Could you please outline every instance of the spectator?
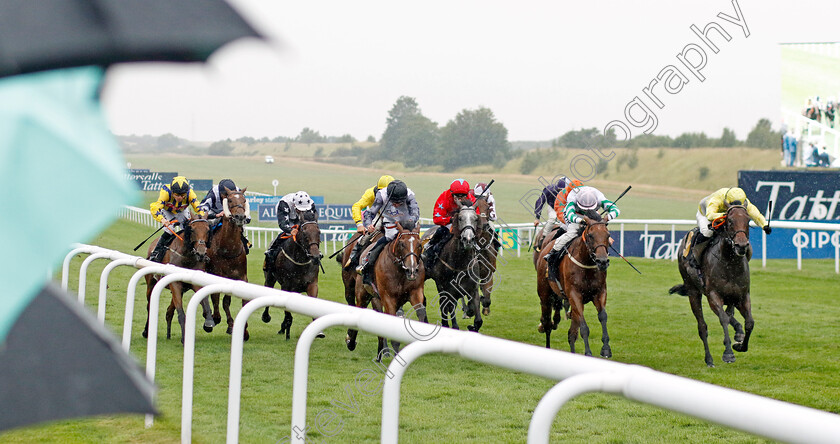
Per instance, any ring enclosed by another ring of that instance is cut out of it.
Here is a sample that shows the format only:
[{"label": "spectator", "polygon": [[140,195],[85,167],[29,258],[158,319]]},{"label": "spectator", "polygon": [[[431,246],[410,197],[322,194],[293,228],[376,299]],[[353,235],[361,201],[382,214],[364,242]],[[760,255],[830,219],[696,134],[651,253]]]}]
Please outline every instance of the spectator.
[{"label": "spectator", "polygon": [[797,156],[798,139],[794,133],[790,130],[788,130],[788,153],[787,157],[789,162],[786,166],[796,166],[799,164]]}]

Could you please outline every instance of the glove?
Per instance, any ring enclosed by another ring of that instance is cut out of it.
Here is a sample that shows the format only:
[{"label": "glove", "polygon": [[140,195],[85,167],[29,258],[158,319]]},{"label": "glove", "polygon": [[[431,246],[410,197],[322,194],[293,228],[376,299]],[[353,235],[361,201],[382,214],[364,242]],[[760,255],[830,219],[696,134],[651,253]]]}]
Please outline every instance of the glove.
[{"label": "glove", "polygon": [[769,224],[763,227],[763,229],[764,233],[769,235],[770,234],[772,230]]}]

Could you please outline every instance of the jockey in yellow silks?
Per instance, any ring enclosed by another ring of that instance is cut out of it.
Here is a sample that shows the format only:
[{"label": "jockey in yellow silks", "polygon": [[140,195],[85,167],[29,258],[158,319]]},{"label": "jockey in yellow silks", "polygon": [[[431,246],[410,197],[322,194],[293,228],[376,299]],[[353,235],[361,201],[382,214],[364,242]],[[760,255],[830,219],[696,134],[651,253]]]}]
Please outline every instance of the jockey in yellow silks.
[{"label": "jockey in yellow silks", "polygon": [[205,213],[198,208],[198,200],[187,179],[183,176],[176,176],[169,185],[163,185],[160,190],[158,199],[150,204],[150,211],[153,218],[159,222],[168,224],[149,259],[158,262],[162,260],[166,249],[174,238],[174,225],[183,224],[185,220],[184,210],[189,206],[196,215],[204,217]]},{"label": "jockey in yellow silks", "polygon": [[756,225],[762,228],[768,235],[772,231],[765,218],[757,207],[751,203],[742,189],[737,187],[727,187],[718,190],[702,199],[699,204],[696,219],[698,224],[699,234],[693,238],[692,257],[688,259],[691,265],[697,267],[707,241],[715,234],[711,226],[713,221],[725,215],[730,205],[741,205],[745,207],[748,214]]},{"label": "jockey in yellow silks", "polygon": [[[389,175],[384,175],[379,178],[376,186],[369,188],[364,192],[362,197],[355,203],[351,206],[351,214],[353,219],[357,226],[357,232],[364,234],[365,230],[363,219],[363,210],[370,207],[374,202],[377,194],[381,189],[385,189],[390,183],[394,181],[393,177]],[[364,236],[353,247],[348,263],[345,268],[348,270],[355,268],[358,263],[359,253],[362,249],[366,247],[369,242],[369,236]]]}]

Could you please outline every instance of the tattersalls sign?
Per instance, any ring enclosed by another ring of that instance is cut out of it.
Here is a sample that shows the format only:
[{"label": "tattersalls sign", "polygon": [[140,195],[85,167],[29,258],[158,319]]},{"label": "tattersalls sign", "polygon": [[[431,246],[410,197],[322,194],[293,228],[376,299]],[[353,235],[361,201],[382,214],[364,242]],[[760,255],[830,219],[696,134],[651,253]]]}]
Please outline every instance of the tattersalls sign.
[{"label": "tattersalls sign", "polygon": [[748,197],[762,212],[766,213],[769,201],[774,202],[770,219],[777,220],[818,221],[825,222],[840,222],[840,174],[836,171],[738,171],[738,184],[746,193]]}]

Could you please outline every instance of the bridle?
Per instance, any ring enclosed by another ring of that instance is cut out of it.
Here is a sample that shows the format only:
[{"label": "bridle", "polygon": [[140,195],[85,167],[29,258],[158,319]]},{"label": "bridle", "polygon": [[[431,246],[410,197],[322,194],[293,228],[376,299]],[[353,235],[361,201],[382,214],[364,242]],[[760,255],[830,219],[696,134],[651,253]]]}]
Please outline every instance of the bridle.
[{"label": "bridle", "polygon": [[[601,225],[607,226],[607,222],[601,221],[597,222],[588,223],[585,228],[582,234],[582,239],[584,243],[587,247],[589,251],[589,257],[592,262],[596,262],[596,253],[599,248],[604,248],[607,255],[609,256],[608,241],[602,244],[594,245],[594,247],[590,241],[592,237],[587,238],[586,234],[592,226]],[[597,266],[586,266],[585,268],[591,267],[594,268]],[[571,259],[571,254],[569,254],[569,255]]]},{"label": "bridle", "polygon": [[[317,258],[309,253],[309,249],[314,245],[320,249],[320,236],[316,241],[308,242],[305,246],[297,241],[297,235],[292,236],[293,244],[298,246],[309,259],[307,262],[297,262],[287,253],[284,245],[281,251],[282,251],[285,257],[293,263],[300,266],[309,265]],[[304,226],[312,224],[317,226],[317,222],[313,221],[308,221],[292,228],[298,228],[298,234],[302,235],[305,242],[309,240],[307,235],[302,229]],[[317,260],[321,259],[319,256]]]},{"label": "bridle", "polygon": [[734,238],[740,233],[744,233],[748,240],[749,238],[749,233],[748,229],[743,229],[731,231],[730,226],[729,213],[733,210],[739,208],[746,211],[746,207],[742,205],[731,205],[724,215],[714,220],[712,226],[715,230],[723,227],[723,231],[727,234],[724,237],[730,246],[734,246]]},{"label": "bridle", "polygon": [[[391,250],[392,256],[394,256],[394,263],[400,266],[403,270],[408,271],[409,270],[405,263],[408,258],[414,256],[416,261],[420,264],[421,259],[419,255],[416,253],[414,248],[410,248],[408,253],[401,257],[396,254],[396,247],[401,237],[405,235],[417,236],[418,246],[420,245],[419,236],[419,232],[409,231],[403,231],[398,234],[392,243]],[[411,243],[414,239],[410,239]]]}]

